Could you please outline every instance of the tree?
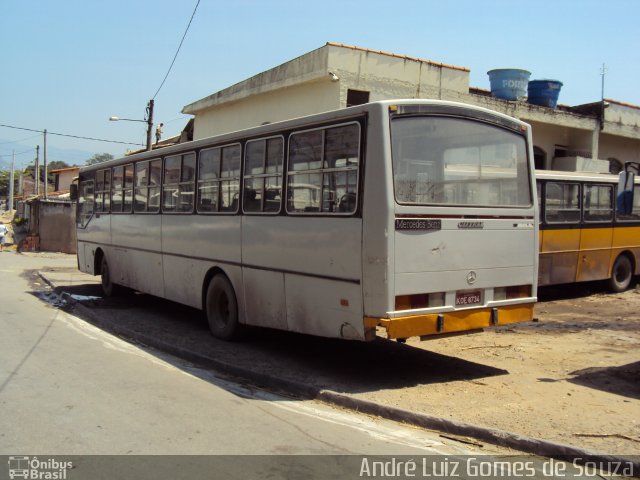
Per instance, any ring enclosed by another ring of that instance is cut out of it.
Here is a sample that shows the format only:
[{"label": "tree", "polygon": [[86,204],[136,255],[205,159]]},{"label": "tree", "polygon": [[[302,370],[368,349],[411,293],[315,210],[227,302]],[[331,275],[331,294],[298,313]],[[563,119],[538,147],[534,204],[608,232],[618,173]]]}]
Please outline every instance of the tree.
[{"label": "tree", "polygon": [[49,162],[47,167],[48,171],[60,169],[68,168],[69,166],[66,162],[58,160],[54,160],[54,161]]},{"label": "tree", "polygon": [[9,186],[10,172],[6,171],[0,171],[0,198],[8,197],[9,193]]},{"label": "tree", "polygon": [[99,163],[100,163],[111,160],[114,158],[112,154],[107,153],[104,153],[100,154],[95,154],[90,158],[86,161],[86,165],[93,165]]}]

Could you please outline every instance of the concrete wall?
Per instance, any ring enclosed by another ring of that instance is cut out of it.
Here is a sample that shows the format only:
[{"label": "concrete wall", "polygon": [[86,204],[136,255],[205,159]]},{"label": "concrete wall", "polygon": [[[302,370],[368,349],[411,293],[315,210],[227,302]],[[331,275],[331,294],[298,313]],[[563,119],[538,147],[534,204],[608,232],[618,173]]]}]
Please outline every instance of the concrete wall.
[{"label": "concrete wall", "polygon": [[403,56],[382,53],[361,49],[329,45],[328,70],[337,74],[341,85],[341,107],[346,106],[347,89],[363,90],[371,92],[370,101],[384,100],[394,98],[429,98],[457,100],[468,95],[469,85],[469,70],[462,68],[449,66]]},{"label": "concrete wall", "polygon": [[[616,158],[622,161],[640,161],[640,108],[611,100],[605,114],[606,121],[602,132],[592,105],[578,107],[574,110],[567,108],[550,109],[522,102],[509,102],[497,99],[478,89],[469,90],[469,70],[425,60],[349,46],[330,43],[320,48],[186,106],[182,112],[195,115],[194,140],[272,122],[345,107],[349,89],[370,92],[370,101],[398,98],[424,98],[450,100],[480,106],[518,118],[532,125],[534,144],[546,152],[545,168],[551,168],[556,146],[561,146],[584,157],[590,157],[593,150],[598,149],[598,159]],[[337,81],[332,81],[329,71],[338,76]]]},{"label": "concrete wall", "polygon": [[[448,66],[423,60],[335,44],[328,44],[323,47],[185,106],[182,113],[194,114],[194,140],[260,125],[266,122],[273,122],[346,107],[348,89],[370,91],[370,101],[394,98],[439,98],[459,101],[464,97],[468,97],[469,81],[469,71],[463,68]],[[339,76],[337,81],[332,80],[329,71]]]},{"label": "concrete wall", "polygon": [[45,251],[62,252],[76,254],[76,235],[75,212],[76,208],[75,203],[60,202],[40,201],[38,204],[38,233],[40,237],[40,250]]},{"label": "concrete wall", "polygon": [[194,140],[261,125],[267,122],[271,123],[339,108],[340,86],[338,82],[332,82],[327,74],[322,79],[263,93],[204,110],[196,116],[194,127]]},{"label": "concrete wall", "polygon": [[73,170],[71,171],[65,171],[58,173],[58,177],[57,190],[69,190],[74,177],[78,176],[79,170]]}]

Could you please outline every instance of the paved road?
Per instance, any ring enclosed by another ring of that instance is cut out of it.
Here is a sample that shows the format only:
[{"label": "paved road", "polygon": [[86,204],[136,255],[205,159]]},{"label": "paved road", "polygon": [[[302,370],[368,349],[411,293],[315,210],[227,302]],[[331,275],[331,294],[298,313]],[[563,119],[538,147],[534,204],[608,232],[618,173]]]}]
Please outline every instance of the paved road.
[{"label": "paved road", "polygon": [[334,409],[312,401],[299,401],[243,386],[175,358],[131,345],[89,324],[47,304],[30,292],[34,289],[23,272],[42,268],[44,260],[49,265],[64,265],[68,258],[30,256],[2,253],[0,257],[0,331],[0,454],[10,455],[46,452],[53,455],[88,454],[387,454],[425,455],[431,453],[458,454],[472,451],[453,443],[447,444],[438,435]]}]

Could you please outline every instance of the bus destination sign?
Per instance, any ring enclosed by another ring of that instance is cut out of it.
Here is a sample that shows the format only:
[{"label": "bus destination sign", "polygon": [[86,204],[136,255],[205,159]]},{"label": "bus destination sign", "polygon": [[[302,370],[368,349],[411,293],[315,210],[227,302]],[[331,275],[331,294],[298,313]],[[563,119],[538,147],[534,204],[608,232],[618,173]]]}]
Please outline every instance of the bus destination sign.
[{"label": "bus destination sign", "polygon": [[396,218],[395,223],[395,230],[441,230],[441,219],[400,219]]}]

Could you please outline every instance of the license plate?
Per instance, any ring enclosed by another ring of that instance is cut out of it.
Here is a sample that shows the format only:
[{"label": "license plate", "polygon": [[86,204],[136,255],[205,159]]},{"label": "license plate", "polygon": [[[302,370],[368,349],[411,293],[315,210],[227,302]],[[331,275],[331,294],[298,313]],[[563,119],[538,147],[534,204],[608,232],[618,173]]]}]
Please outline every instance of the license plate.
[{"label": "license plate", "polygon": [[456,300],[455,302],[456,306],[466,306],[479,304],[483,301],[480,289],[475,291],[470,291],[456,292]]}]

